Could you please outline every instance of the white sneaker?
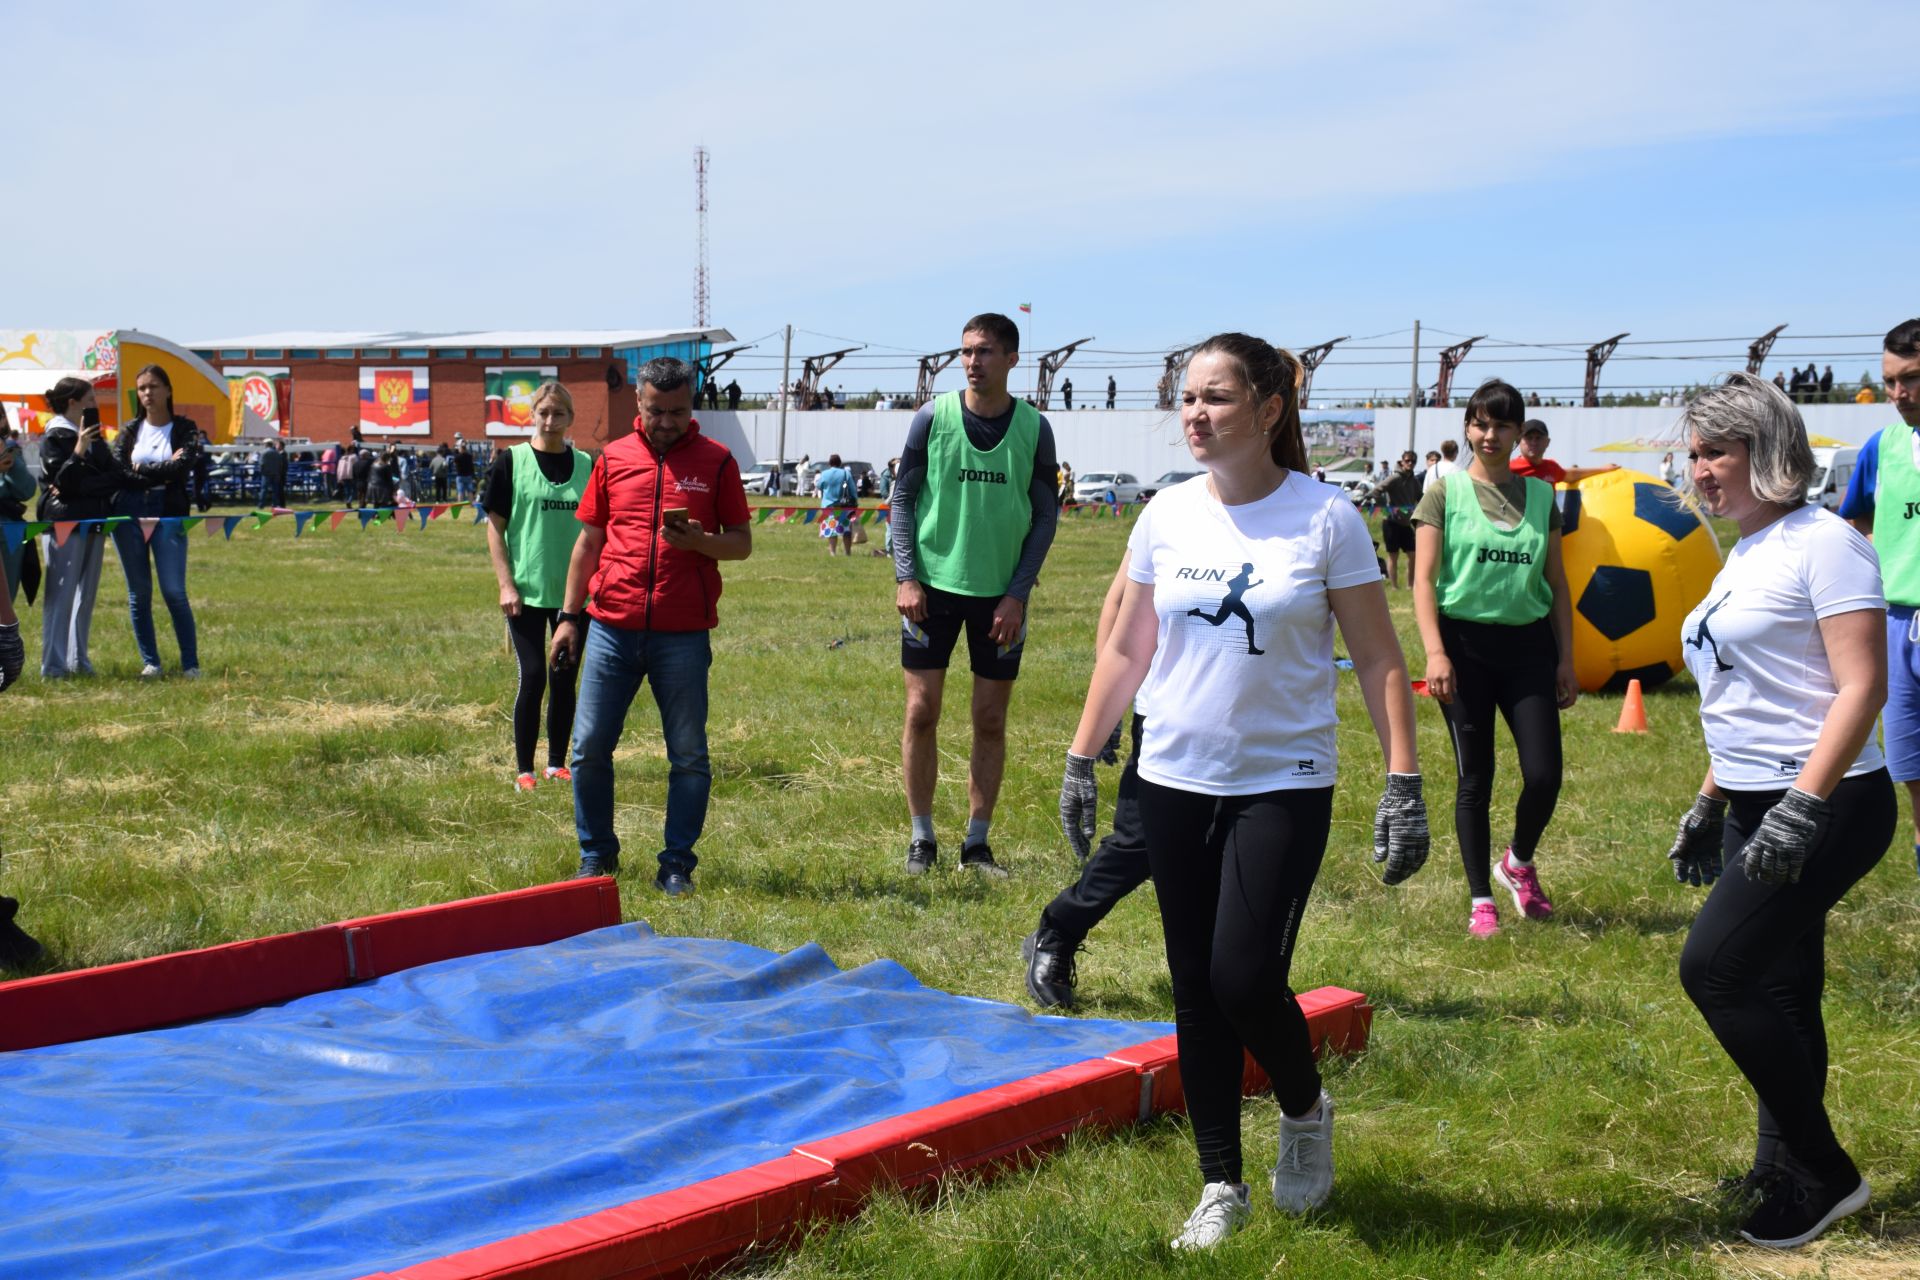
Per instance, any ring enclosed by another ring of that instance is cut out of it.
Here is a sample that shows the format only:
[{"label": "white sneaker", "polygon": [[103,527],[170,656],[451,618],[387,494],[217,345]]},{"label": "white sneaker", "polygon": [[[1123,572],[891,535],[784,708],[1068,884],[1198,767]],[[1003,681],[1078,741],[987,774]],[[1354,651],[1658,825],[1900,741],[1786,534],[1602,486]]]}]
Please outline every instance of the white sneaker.
[{"label": "white sneaker", "polygon": [[1277,1208],[1290,1213],[1302,1214],[1323,1204],[1330,1194],[1333,1182],[1333,1131],[1334,1103],[1323,1090],[1319,1100],[1319,1116],[1311,1120],[1295,1120],[1281,1114],[1279,1130],[1279,1158],[1271,1179],[1272,1198]]},{"label": "white sneaker", "polygon": [[1206,1183],[1199,1204],[1186,1221],[1181,1233],[1170,1242],[1174,1250],[1198,1250],[1212,1248],[1243,1226],[1250,1213],[1249,1194],[1246,1184]]},{"label": "white sneaker", "polygon": [[162,669],[158,664],[149,663],[144,665],[140,673],[140,678],[144,680],[158,679],[163,675]]}]

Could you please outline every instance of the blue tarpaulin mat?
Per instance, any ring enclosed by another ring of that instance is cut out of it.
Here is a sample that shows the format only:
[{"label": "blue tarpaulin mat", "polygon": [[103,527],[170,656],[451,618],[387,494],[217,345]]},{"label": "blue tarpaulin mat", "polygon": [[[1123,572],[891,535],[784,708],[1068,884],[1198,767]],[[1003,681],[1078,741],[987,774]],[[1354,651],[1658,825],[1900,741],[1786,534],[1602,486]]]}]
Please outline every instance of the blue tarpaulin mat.
[{"label": "blue tarpaulin mat", "polygon": [[0,1054],[0,1275],[38,1277],[348,1278],[440,1257],[779,1157],[802,1144],[1166,1035],[1168,1025],[1036,1017],[1017,1007],[930,990],[891,960],[841,972],[815,943],[784,954],[726,941],[659,937],[643,924],[623,924],[537,947],[471,956],[407,970],[363,985],[175,1028]]}]

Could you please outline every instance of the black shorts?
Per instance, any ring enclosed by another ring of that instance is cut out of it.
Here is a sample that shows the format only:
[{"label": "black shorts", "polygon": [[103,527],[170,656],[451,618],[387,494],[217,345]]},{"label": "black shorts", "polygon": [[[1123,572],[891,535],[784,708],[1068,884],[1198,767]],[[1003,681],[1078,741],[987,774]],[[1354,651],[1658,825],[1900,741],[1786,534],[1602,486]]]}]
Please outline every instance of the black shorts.
[{"label": "black shorts", "polygon": [[980,678],[1010,681],[1017,677],[1027,635],[1024,617],[1020,634],[1011,645],[996,645],[989,635],[993,614],[1002,597],[964,596],[925,586],[927,618],[918,624],[902,618],[901,666],[910,670],[946,670],[963,625],[967,635],[972,674]]},{"label": "black shorts", "polygon": [[1382,523],[1383,540],[1385,549],[1390,553],[1400,552],[1412,554],[1415,550],[1415,535],[1412,523],[1401,524],[1388,520]]}]

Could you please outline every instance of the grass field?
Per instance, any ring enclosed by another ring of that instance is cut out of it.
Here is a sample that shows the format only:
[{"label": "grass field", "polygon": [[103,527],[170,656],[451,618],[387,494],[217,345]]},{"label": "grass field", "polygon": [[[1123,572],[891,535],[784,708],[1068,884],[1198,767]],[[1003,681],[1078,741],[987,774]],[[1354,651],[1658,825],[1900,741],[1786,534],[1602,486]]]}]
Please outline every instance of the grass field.
[{"label": "grass field", "polygon": [[[1367,853],[1379,753],[1352,680],[1345,680],[1334,837],[1294,965],[1298,987],[1333,983],[1367,992],[1377,1011],[1371,1050],[1327,1070],[1339,1107],[1338,1184],[1326,1210],[1296,1222],[1257,1202],[1251,1226],[1207,1258],[1182,1258],[1163,1247],[1198,1197],[1192,1145],[1181,1120],[1072,1141],[1062,1153],[994,1182],[952,1185],[932,1204],[894,1200],[739,1270],[766,1277],[1199,1275],[1333,1277],[1888,1276],[1920,1274],[1920,901],[1904,823],[1891,854],[1834,914],[1829,941],[1830,1098],[1839,1131],[1876,1190],[1871,1209],[1795,1259],[1732,1248],[1710,1186],[1750,1158],[1751,1097],[1677,984],[1677,955],[1700,895],[1673,884],[1663,855],[1705,765],[1691,686],[1682,681],[1649,696],[1650,736],[1613,735],[1618,699],[1587,697],[1566,717],[1567,784],[1538,861],[1560,913],[1545,927],[1511,919],[1493,941],[1468,939],[1466,893],[1450,831],[1451,763],[1437,708],[1422,702],[1420,746],[1436,833],[1433,861],[1396,891],[1377,884]],[[60,969],[95,965],[561,878],[575,867],[570,794],[563,785],[512,791],[509,717],[513,680],[479,527],[293,532],[287,520],[227,541],[196,533],[190,573],[207,679],[142,684],[111,553],[93,637],[98,679],[53,685],[30,676],[0,702],[10,748],[0,882]],[[693,899],[667,902],[648,886],[664,801],[664,755],[644,692],[618,761],[625,911],[666,933],[730,938],[780,950],[818,940],[843,967],[891,956],[929,984],[975,996],[1024,1001],[1018,943],[1075,866],[1055,819],[1061,756],[1084,694],[1097,606],[1124,542],[1122,524],[1065,520],[1031,613],[1031,644],[1015,699],[995,847],[1013,878],[987,884],[952,869],[964,816],[964,673],[951,692],[937,820],[946,857],[924,880],[901,873],[906,823],[897,780],[901,695],[890,569],[881,559],[828,559],[812,527],[759,525],[753,559],[727,566],[713,677],[714,797]],[[1124,902],[1081,957],[1083,1010],[1097,1016],[1170,1020],[1170,996],[1150,892]],[[1245,1107],[1249,1179],[1263,1185],[1277,1119],[1270,1101]],[[1419,653],[1407,592],[1392,599],[1410,654]],[[1497,808],[1511,804],[1514,768],[1507,754]],[[36,670],[38,610],[22,614]]]}]

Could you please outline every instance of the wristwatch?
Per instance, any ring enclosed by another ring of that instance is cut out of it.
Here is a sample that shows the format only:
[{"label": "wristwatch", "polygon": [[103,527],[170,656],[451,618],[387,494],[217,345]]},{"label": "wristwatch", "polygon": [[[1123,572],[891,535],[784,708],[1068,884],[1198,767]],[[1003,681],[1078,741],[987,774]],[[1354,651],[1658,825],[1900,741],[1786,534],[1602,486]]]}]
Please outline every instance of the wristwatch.
[{"label": "wristwatch", "polygon": [[562,623],[581,624],[584,619],[584,613],[570,613],[560,610],[556,615],[556,624]]}]

